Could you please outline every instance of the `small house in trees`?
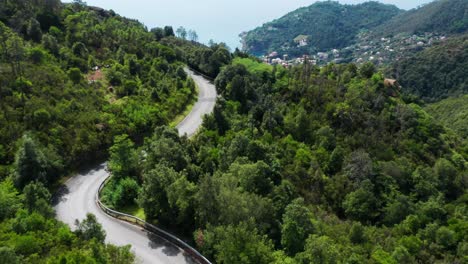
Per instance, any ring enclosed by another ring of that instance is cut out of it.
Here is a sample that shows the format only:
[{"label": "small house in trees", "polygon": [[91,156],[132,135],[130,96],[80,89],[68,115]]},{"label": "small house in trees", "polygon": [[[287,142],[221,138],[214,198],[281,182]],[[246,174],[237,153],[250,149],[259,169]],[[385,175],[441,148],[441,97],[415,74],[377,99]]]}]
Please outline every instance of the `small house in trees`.
[{"label": "small house in trees", "polygon": [[298,46],[299,47],[307,46],[308,44],[308,36],[304,35],[298,35],[295,39],[294,37],[294,41]]},{"label": "small house in trees", "polygon": [[401,87],[397,80],[393,79],[386,78],[385,80],[384,78],[384,85],[388,92],[390,96],[395,97],[397,97],[399,92],[401,89]]}]

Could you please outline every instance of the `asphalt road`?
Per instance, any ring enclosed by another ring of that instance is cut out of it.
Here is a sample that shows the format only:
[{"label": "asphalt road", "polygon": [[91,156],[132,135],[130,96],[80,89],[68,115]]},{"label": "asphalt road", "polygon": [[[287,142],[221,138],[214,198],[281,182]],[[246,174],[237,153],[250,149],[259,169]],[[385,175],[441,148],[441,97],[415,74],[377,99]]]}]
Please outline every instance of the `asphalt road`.
[{"label": "asphalt road", "polygon": [[202,76],[198,75],[191,71],[186,70],[197,85],[199,92],[198,101],[193,107],[191,111],[185,119],[176,126],[178,130],[180,135],[187,134],[189,137],[196,133],[198,129],[202,124],[202,117],[207,114],[212,112],[214,108],[216,100],[217,95],[215,87],[211,82]]},{"label": "asphalt road", "polygon": [[[180,264],[185,263],[197,263],[187,255],[179,248],[159,237],[145,231],[138,227],[113,218],[105,214],[96,204],[95,199],[99,186],[109,175],[106,169],[105,163],[96,167],[78,174],[66,182],[65,186],[61,189],[56,197],[55,205],[56,217],[67,224],[73,229],[75,228],[75,219],[85,219],[87,212],[96,215],[97,219],[102,225],[107,234],[106,238],[106,242],[118,245],[132,245],[132,251],[137,255],[137,262],[142,263]],[[199,97],[191,112],[177,127],[181,135],[187,134],[189,136],[193,135],[201,125],[203,116],[212,112],[215,104],[216,96],[216,90],[213,84],[201,76],[187,70],[197,85],[199,90]]]}]

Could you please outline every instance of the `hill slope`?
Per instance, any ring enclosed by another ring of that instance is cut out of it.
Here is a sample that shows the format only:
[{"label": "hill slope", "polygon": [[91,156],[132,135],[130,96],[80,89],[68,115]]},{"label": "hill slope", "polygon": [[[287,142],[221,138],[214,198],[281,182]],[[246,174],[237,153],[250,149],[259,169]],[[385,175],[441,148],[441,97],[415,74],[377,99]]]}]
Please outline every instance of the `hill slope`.
[{"label": "hill slope", "polygon": [[[173,225],[188,229],[203,254],[217,263],[369,263],[456,263],[464,261],[466,240],[466,160],[468,156],[458,138],[452,136],[418,105],[405,103],[395,90],[386,88],[383,76],[366,66],[358,69],[355,65],[331,65],[320,68],[309,65],[294,66],[289,69],[269,66],[248,58],[237,57],[214,79],[220,97],[213,113],[205,118],[203,128],[190,142],[178,138],[175,130],[161,128],[144,143],[143,150],[148,154],[138,170],[143,180],[139,197],[147,218],[162,225]],[[115,158],[116,164],[124,168],[128,165]],[[112,147],[119,150],[120,144]]]},{"label": "hill slope", "polygon": [[464,0],[438,0],[418,8],[402,13],[386,23],[379,26],[375,29],[375,32],[380,35],[390,35],[402,33],[402,32],[411,34],[418,33],[430,32],[450,34],[461,33],[468,31],[468,1]]},{"label": "hill slope", "polygon": [[399,81],[402,85],[405,92],[413,94],[424,100],[431,101],[442,99],[448,96],[456,96],[468,93],[468,76],[467,72],[468,66],[468,35],[449,40],[439,45],[427,49],[413,56],[399,62],[394,65],[393,74]]},{"label": "hill slope", "polygon": [[425,107],[425,110],[429,113],[436,119],[446,126],[452,129],[465,139],[468,138],[468,95],[464,95],[456,98],[448,98],[440,101],[436,103],[430,104]]},{"label": "hill slope", "polygon": [[149,32],[145,26],[134,20],[124,18],[112,12],[95,7],[88,7],[81,0],[68,5],[56,0],[39,0],[4,1],[0,3],[0,238],[0,263],[133,263],[135,258],[128,247],[118,247],[104,244],[105,235],[95,217],[89,215],[73,232],[65,225],[54,218],[49,189],[54,189],[61,176],[70,174],[72,170],[99,160],[107,155],[107,148],[116,135],[126,134],[135,139],[141,139],[158,125],[165,124],[184,109],[195,93],[195,85],[184,71],[183,54],[161,43],[160,38],[174,35],[172,28],[158,29]]},{"label": "hill slope", "polygon": [[[288,52],[292,55],[301,55],[305,52],[320,51],[329,49],[346,47],[354,41],[357,34],[360,30],[373,28],[381,24],[402,12],[397,7],[390,5],[386,5],[375,2],[368,2],[357,5],[342,5],[337,2],[319,2],[307,7],[301,8],[286,15],[281,18],[265,24],[262,26],[244,34],[243,38],[244,44],[244,49],[251,54],[260,55],[273,51],[283,51]],[[299,43],[294,43],[299,41],[298,37],[306,37],[307,46],[298,47]]]}]

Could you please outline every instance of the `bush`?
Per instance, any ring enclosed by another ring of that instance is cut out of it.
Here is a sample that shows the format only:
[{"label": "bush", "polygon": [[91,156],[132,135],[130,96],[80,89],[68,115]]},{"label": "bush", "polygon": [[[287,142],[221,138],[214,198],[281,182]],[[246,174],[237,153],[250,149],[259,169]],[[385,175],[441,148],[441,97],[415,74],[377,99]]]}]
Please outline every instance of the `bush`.
[{"label": "bush", "polygon": [[80,69],[76,68],[71,68],[68,72],[68,76],[71,81],[75,84],[79,84],[81,82],[82,78],[81,72]]},{"label": "bush", "polygon": [[45,60],[46,55],[45,51],[40,48],[32,48],[29,52],[29,57],[31,61],[35,64],[42,64]]},{"label": "bush", "polygon": [[122,179],[115,185],[113,194],[111,200],[112,205],[118,208],[124,207],[130,205],[135,204],[135,199],[138,197],[139,189],[138,183],[133,179],[129,178],[126,178]]}]

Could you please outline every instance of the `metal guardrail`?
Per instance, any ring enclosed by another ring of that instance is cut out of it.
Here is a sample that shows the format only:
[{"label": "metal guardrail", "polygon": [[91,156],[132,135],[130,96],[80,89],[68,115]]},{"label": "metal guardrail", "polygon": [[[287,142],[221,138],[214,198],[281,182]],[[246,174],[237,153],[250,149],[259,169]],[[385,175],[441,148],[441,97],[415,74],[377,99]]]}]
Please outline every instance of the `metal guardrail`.
[{"label": "metal guardrail", "polygon": [[135,225],[139,226],[152,233],[164,239],[177,246],[183,250],[193,258],[201,264],[211,264],[211,262],[200,253],[192,247],[185,242],[173,235],[137,217],[127,214],[113,210],[109,208],[101,202],[100,198],[100,194],[105,185],[111,178],[111,174],[104,180],[99,187],[98,191],[96,195],[96,202],[99,207],[103,212],[112,217]]}]

